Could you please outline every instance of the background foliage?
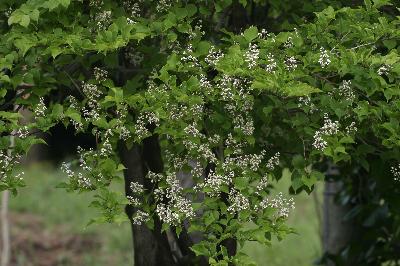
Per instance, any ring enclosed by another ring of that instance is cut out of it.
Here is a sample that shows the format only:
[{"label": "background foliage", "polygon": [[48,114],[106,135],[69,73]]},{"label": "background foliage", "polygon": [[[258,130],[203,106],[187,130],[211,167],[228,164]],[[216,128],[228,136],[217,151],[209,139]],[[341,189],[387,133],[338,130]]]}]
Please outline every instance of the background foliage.
[{"label": "background foliage", "polygon": [[[366,1],[348,6],[341,2],[308,2],[300,7],[289,1],[99,1],[31,0],[26,1],[2,1],[0,60],[1,76],[0,147],[2,151],[2,189],[16,190],[25,184],[21,176],[13,174],[13,167],[20,155],[26,153],[31,145],[42,141],[31,132],[48,130],[60,123],[74,127],[77,132],[91,133],[96,140],[95,149],[78,149],[80,171],[75,171],[68,162],[61,166],[70,179],[61,185],[69,191],[95,191],[97,195],[91,206],[101,209],[102,215],[92,222],[121,222],[128,220],[122,210],[125,204],[136,207],[130,222],[158,230],[157,221],[161,221],[163,230],[172,230],[178,235],[183,232],[202,232],[203,240],[190,247],[195,254],[207,257],[210,264],[225,265],[229,262],[244,265],[252,264],[243,252],[231,252],[225,243],[229,238],[239,242],[256,241],[267,245],[273,236],[282,238],[293,231],[285,223],[294,202],[280,195],[272,196],[270,182],[285,177],[291,177],[291,193],[311,192],[317,181],[324,180],[327,167],[335,166],[347,188],[340,197],[343,204],[350,203],[354,208],[347,216],[362,226],[363,241],[349,247],[342,255],[344,259],[354,252],[358,263],[375,265],[382,262],[398,261],[398,234],[399,124],[398,3],[386,1]],[[148,139],[157,139],[161,148],[160,153],[163,163],[161,171],[148,171],[146,182],[127,184],[131,189],[126,197],[110,188],[127,166],[123,165],[118,152],[121,146],[146,148]],[[33,111],[34,119],[24,124],[20,123],[21,115],[12,109],[16,107]],[[10,155],[10,134],[18,137]],[[179,176],[184,175],[193,185],[184,187]],[[255,227],[246,227],[250,221]]]}]

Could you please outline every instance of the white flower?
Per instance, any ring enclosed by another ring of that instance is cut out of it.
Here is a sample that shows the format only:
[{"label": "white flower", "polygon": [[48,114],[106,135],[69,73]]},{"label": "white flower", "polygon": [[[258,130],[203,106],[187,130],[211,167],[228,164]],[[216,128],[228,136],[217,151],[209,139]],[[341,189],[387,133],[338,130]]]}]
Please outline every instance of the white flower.
[{"label": "white flower", "polygon": [[308,107],[311,114],[318,110],[314,103],[312,101],[310,96],[305,96],[303,97],[299,97],[299,101],[298,106],[299,108]]},{"label": "white flower", "polygon": [[331,61],[330,58],[330,57],[327,51],[324,47],[321,47],[320,50],[320,57],[318,61],[322,68],[324,68],[329,65]]},{"label": "white flower", "polygon": [[250,69],[254,68],[257,64],[257,59],[258,61],[260,51],[259,50],[258,46],[255,44],[251,44],[250,42],[249,47],[245,54],[245,61],[247,62],[248,66]]},{"label": "white flower", "polygon": [[273,208],[278,210],[277,218],[281,217],[286,218],[289,216],[290,210],[294,209],[295,207],[294,199],[292,198],[287,199],[283,197],[283,195],[281,191],[278,195],[271,199],[265,198],[259,205],[261,209],[269,208]]},{"label": "white flower", "polygon": [[223,54],[221,51],[222,50],[216,50],[214,46],[211,46],[209,50],[208,54],[205,59],[205,62],[209,64],[211,66],[215,66],[224,55]]},{"label": "white flower", "polygon": [[137,182],[131,182],[130,184],[130,188],[133,193],[138,194],[143,193],[144,189],[143,185]]},{"label": "white flower", "polygon": [[347,129],[345,129],[347,134],[351,134],[356,133],[358,129],[357,130],[356,123],[354,122],[355,121],[351,122],[352,123],[345,128]]},{"label": "white flower", "polygon": [[248,198],[247,198],[237,190],[231,189],[228,196],[229,196],[230,205],[227,210],[229,212],[233,214],[237,213],[244,210],[249,210],[250,208],[250,202]]},{"label": "white flower", "polygon": [[285,66],[288,71],[292,71],[296,69],[297,67],[298,62],[297,61],[295,57],[293,56],[290,57],[285,60]]},{"label": "white flower", "polygon": [[266,39],[268,36],[268,31],[266,29],[262,29],[261,32],[258,33],[258,37],[261,39]]},{"label": "white flower", "polygon": [[327,114],[324,114],[324,125],[319,129],[321,130],[316,131],[314,135],[314,141],[312,145],[318,150],[322,151],[326,148],[328,144],[323,138],[325,136],[331,136],[337,134],[339,130],[339,122],[330,120]]},{"label": "white flower", "polygon": [[45,116],[45,112],[47,109],[47,108],[44,102],[44,98],[42,97],[40,97],[39,100],[39,102],[36,106],[35,111],[34,109],[35,116],[36,118],[43,117]]},{"label": "white flower", "polygon": [[393,175],[395,181],[400,181],[400,164],[397,166],[392,166],[391,168],[391,172]]},{"label": "white flower", "polygon": [[267,56],[268,63],[265,67],[265,70],[270,73],[274,73],[277,66],[277,64],[273,54],[269,53]]},{"label": "white flower", "polygon": [[338,95],[346,100],[351,101],[353,101],[355,98],[356,97],[354,92],[352,88],[351,87],[351,80],[343,80],[341,85],[339,87],[334,89],[334,90]]},{"label": "white flower", "polygon": [[269,159],[266,166],[270,171],[274,170],[275,167],[279,165],[280,161],[280,154],[278,151],[276,154]]},{"label": "white flower", "polygon": [[392,68],[392,66],[385,64],[383,64],[377,71],[378,75],[382,76],[383,75],[388,75],[389,72]]},{"label": "white flower", "polygon": [[284,46],[286,49],[294,47],[293,46],[293,40],[291,36],[289,36],[287,40],[284,44]]},{"label": "white flower", "polygon": [[132,217],[132,223],[135,225],[141,225],[143,223],[148,221],[149,219],[149,214],[143,211],[139,210],[137,210],[135,216]]},{"label": "white flower", "polygon": [[107,79],[108,73],[106,70],[96,67],[94,67],[94,76],[97,81],[105,81]]}]

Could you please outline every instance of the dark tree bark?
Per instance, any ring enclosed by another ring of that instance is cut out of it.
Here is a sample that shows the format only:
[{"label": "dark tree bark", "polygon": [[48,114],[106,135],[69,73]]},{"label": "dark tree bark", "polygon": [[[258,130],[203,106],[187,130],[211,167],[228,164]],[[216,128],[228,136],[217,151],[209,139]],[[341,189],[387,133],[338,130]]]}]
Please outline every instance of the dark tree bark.
[{"label": "dark tree bark", "polygon": [[[351,206],[347,205],[341,205],[336,201],[337,195],[343,188],[343,183],[339,181],[327,181],[325,184],[324,200],[323,215],[323,249],[328,261],[327,260],[327,265],[338,265],[337,260],[331,260],[330,257],[338,257],[344,248],[350,243],[355,232],[354,224],[350,221],[346,221],[344,218],[351,209]],[[353,265],[350,260],[342,265]]]},{"label": "dark tree bark", "polygon": [[359,189],[363,189],[356,184],[359,177],[356,175],[348,177],[347,182],[349,183],[345,183],[346,179],[342,178],[338,179],[341,174],[334,164],[329,164],[328,170],[326,172],[327,179],[325,183],[323,214],[323,229],[322,236],[323,242],[324,260],[326,261],[326,265],[331,266],[336,265],[351,266],[357,264],[356,254],[349,252],[342,252],[351,245],[353,241],[357,241],[362,233],[362,231],[353,219],[346,219],[346,217],[353,208],[355,206],[349,201],[343,203],[339,201],[339,193],[344,192],[347,186],[350,186],[353,194]]},{"label": "dark tree bark", "polygon": [[[134,251],[134,266],[158,266],[162,265],[168,266],[177,265],[174,261],[166,233],[161,233],[161,222],[155,218],[154,223],[154,230],[150,230],[146,225],[135,225],[131,223],[132,227],[132,232]],[[131,182],[137,182],[143,185],[147,189],[152,190],[152,184],[145,179],[145,175],[149,169],[155,172],[162,170],[162,164],[157,139],[152,138],[143,142],[143,148],[135,144],[132,148],[128,149],[125,143],[120,143],[120,156],[123,164],[128,169],[124,170],[125,190],[127,196],[133,196],[129,186]],[[136,209],[129,204],[126,208],[126,213],[132,222],[132,217]]]}]

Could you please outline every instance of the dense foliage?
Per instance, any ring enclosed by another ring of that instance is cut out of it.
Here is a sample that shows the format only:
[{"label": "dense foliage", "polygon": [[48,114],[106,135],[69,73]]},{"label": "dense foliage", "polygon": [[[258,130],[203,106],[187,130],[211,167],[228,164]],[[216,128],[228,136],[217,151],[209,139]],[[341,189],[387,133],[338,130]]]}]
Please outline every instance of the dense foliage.
[{"label": "dense foliage", "polygon": [[[163,230],[202,232],[203,240],[190,248],[197,254],[207,256],[212,265],[226,265],[230,262],[240,265],[252,264],[244,253],[229,254],[221,243],[227,239],[235,239],[241,244],[250,240],[269,245],[272,235],[281,238],[293,231],[284,224],[295,203],[278,193],[271,193],[270,181],[286,175],[292,178],[291,192],[311,191],[317,181],[324,180],[326,167],[334,165],[340,170],[340,176],[351,188],[342,201],[352,201],[356,206],[350,215],[362,220],[362,224],[370,228],[367,248],[360,244],[355,248],[361,262],[368,263],[397,260],[395,247],[399,237],[399,188],[400,104],[398,43],[400,34],[398,11],[389,1],[366,1],[360,6],[345,7],[340,3],[309,3],[300,8],[295,4],[284,1],[183,1],[31,0],[1,0],[0,87],[0,110],[1,188],[15,191],[24,184],[23,177],[12,173],[19,156],[27,152],[30,146],[41,141],[32,132],[47,131],[58,123],[75,127],[76,132],[90,133],[96,138],[97,149],[79,149],[78,170],[65,163],[61,167],[69,175],[69,181],[61,186],[71,191],[97,191],[97,196],[92,205],[101,209],[103,214],[96,222],[121,222],[126,220],[122,206],[129,204],[138,208],[131,221],[153,228],[155,219],[161,220]],[[159,138],[164,171],[146,173],[153,189],[134,182],[129,184],[133,195],[126,198],[109,187],[124,168],[118,155],[118,145],[124,143],[129,147],[140,144],[151,136]],[[253,26],[242,20],[226,16],[234,8],[254,15]],[[28,122],[21,123],[21,115],[15,109],[30,109],[35,117]],[[269,16],[276,23],[266,24],[263,18],[263,6],[270,4]],[[9,155],[10,135],[17,136],[15,146]],[[193,182],[191,186],[183,186],[182,175]],[[356,194],[353,188],[355,180],[360,183]]]}]

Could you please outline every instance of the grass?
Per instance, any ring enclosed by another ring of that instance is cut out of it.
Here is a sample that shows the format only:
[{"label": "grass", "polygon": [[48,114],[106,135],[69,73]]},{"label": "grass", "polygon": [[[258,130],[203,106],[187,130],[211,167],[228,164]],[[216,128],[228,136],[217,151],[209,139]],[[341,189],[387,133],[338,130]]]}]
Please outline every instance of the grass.
[{"label": "grass", "polygon": [[[320,201],[322,187],[318,185],[315,191],[316,195],[308,195],[304,193],[293,196],[295,200],[296,206],[295,210],[290,214],[288,224],[295,229],[297,233],[289,235],[281,241],[273,239],[271,247],[265,247],[255,243],[247,243],[243,250],[248,254],[261,266],[299,266],[312,265],[314,260],[321,255],[320,227],[315,202],[313,197],[317,196],[318,201]],[[284,192],[290,185],[290,180],[281,180],[275,186],[276,190]]]},{"label": "grass", "polygon": [[[92,195],[67,193],[64,189],[55,188],[66,176],[49,166],[41,167],[31,167],[25,171],[27,187],[20,190],[17,197],[12,197],[10,201],[10,209],[14,212],[35,214],[43,218],[46,229],[50,230],[60,225],[66,226],[69,233],[82,235],[89,234],[95,234],[102,244],[100,250],[94,254],[88,254],[84,259],[84,266],[101,266],[105,265],[126,266],[133,265],[132,252],[132,244],[129,224],[125,223],[119,226],[112,224],[86,226],[90,219],[96,217],[96,211],[88,207]],[[319,227],[313,198],[305,194],[295,195],[296,208],[290,216],[289,224],[295,228],[298,234],[291,234],[281,242],[274,240],[271,247],[265,247],[255,243],[247,243],[243,249],[261,266],[312,265],[313,260],[320,254],[321,250],[319,235]],[[281,180],[276,186],[277,190],[284,191],[289,187],[290,180]]]},{"label": "grass", "polygon": [[10,210],[16,212],[28,213],[37,215],[43,218],[46,229],[50,230],[60,225],[66,226],[69,232],[73,234],[89,235],[93,234],[102,242],[101,249],[94,255],[85,257],[85,266],[120,265],[133,265],[132,250],[132,243],[130,230],[130,226],[127,222],[119,226],[114,224],[94,225],[86,226],[91,219],[97,216],[96,210],[88,207],[92,196],[86,193],[80,194],[68,193],[63,189],[55,188],[66,176],[62,173],[55,170],[51,167],[33,167],[26,170],[25,178],[27,186],[21,189],[16,197],[10,198]]}]

